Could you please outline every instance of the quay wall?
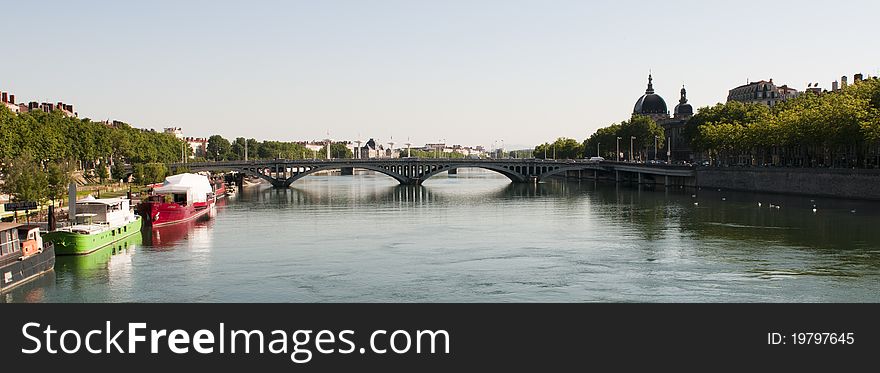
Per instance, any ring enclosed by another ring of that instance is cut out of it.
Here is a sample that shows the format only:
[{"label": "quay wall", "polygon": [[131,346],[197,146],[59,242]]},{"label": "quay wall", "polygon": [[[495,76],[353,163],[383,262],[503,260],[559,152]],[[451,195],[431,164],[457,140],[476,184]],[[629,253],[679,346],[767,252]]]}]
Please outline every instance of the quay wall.
[{"label": "quay wall", "polygon": [[781,168],[740,168],[736,167],[724,168],[705,167],[697,169],[695,184],[699,187],[705,187],[746,191],[794,194],[847,198],[880,200],[880,170],[852,169]]},{"label": "quay wall", "polygon": [[639,178],[637,174],[622,172],[617,175],[607,172],[599,172],[595,174],[591,171],[573,171],[557,177],[570,179],[599,180],[614,182],[647,184],[721,189],[754,192],[820,196],[840,198],[880,200],[880,170],[868,169],[783,168],[697,167],[695,177],[689,178],[655,176],[646,174]]}]

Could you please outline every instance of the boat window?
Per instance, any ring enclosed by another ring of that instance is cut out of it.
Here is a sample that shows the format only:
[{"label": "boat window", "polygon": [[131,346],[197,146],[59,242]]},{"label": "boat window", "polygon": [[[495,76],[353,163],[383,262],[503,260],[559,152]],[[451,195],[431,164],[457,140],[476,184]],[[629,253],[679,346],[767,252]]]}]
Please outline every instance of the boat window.
[{"label": "boat window", "polygon": [[10,230],[8,230],[0,234],[0,256],[10,254],[20,250],[20,244],[17,235],[13,235]]},{"label": "boat window", "polygon": [[174,200],[174,202],[185,206],[187,201],[186,194],[173,194]]}]

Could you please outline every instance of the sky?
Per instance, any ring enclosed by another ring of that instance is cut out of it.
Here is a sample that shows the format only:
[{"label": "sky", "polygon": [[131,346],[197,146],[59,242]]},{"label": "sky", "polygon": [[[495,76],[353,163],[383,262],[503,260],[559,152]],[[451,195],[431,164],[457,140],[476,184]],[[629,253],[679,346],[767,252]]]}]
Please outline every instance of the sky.
[{"label": "sky", "polygon": [[769,79],[803,90],[810,81],[830,89],[832,81],[858,73],[880,76],[880,48],[876,48],[876,23],[880,2],[871,0],[741,2],[717,1],[632,1],[422,0],[222,1],[44,1],[35,7],[17,1],[0,0],[4,47],[0,53],[0,90],[15,93],[17,101],[63,101],[74,105],[81,118],[121,120],[143,128],[181,127],[187,136],[206,137],[212,135],[289,141],[331,138],[339,140],[373,139],[418,144],[441,141],[453,144],[526,148],[561,136],[583,140],[600,127],[628,119],[652,72],[656,91],[673,111],[683,84],[695,108],[726,101],[727,90],[750,81]]}]

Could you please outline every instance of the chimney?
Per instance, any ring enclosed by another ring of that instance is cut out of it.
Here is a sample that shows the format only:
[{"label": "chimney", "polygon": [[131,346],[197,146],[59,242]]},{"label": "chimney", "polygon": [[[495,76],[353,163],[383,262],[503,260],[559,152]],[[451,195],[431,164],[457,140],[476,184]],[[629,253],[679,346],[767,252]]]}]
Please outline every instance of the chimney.
[{"label": "chimney", "polygon": [[6,103],[7,101],[7,94],[6,92],[2,92],[1,94],[0,92],[0,101],[2,101],[2,103]]},{"label": "chimney", "polygon": [[847,76],[842,76],[841,79],[841,87],[842,89],[847,87],[848,83],[848,79]]},{"label": "chimney", "polygon": [[15,95],[10,94],[9,97],[8,103],[9,102],[11,104],[15,104]]},{"label": "chimney", "polygon": [[863,79],[863,74],[859,73],[854,75],[854,80],[853,78],[854,83],[857,82],[862,81]]},{"label": "chimney", "polygon": [[834,81],[833,83],[832,81],[832,91],[837,91],[839,90],[838,81]]}]

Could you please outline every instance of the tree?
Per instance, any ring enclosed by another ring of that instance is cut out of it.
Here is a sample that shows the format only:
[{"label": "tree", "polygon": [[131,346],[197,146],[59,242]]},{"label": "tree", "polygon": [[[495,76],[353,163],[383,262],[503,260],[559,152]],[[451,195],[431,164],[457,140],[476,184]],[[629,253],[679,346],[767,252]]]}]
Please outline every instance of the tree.
[{"label": "tree", "polygon": [[132,173],[133,182],[138,185],[143,185],[147,183],[144,164],[137,163],[139,164],[133,164],[132,168],[133,172]]},{"label": "tree", "polygon": [[109,176],[106,164],[102,163],[96,166],[96,175],[99,179],[100,184],[101,183],[102,185]]},{"label": "tree", "polygon": [[[245,149],[247,141],[244,137],[238,137],[232,142],[230,152],[234,157],[234,158],[243,160],[245,157]],[[248,153],[252,150],[248,148]],[[249,154],[248,154],[248,158],[252,158]]]},{"label": "tree", "polygon": [[26,155],[4,162],[3,173],[4,177],[4,183],[0,189],[5,193],[10,195],[12,200],[17,201],[30,201],[39,203],[43,203],[49,195],[49,186],[47,174],[40,167],[38,163],[34,162],[30,156]]},{"label": "tree", "polygon": [[618,147],[621,153],[629,154],[631,140],[634,154],[623,157],[633,159],[644,159],[644,154],[655,146],[662,147],[665,141],[665,132],[654,120],[647,116],[635,115],[630,120],[599,129],[584,142],[583,147],[585,154],[596,154],[597,144],[603,157],[616,160]]},{"label": "tree", "polygon": [[71,173],[68,167],[59,164],[55,162],[52,162],[47,165],[47,172],[48,196],[51,200],[63,199],[65,195],[70,182],[72,181]]},{"label": "tree", "polygon": [[[352,158],[353,154],[352,150],[348,148],[344,142],[336,142],[330,144],[330,158]],[[319,157],[326,157],[327,151],[327,146],[325,145],[319,152]]]},{"label": "tree", "polygon": [[543,159],[571,159],[583,158],[584,150],[583,144],[574,139],[561,137],[552,143],[547,143],[536,146],[533,152],[536,158]]},{"label": "tree", "polygon": [[149,163],[144,166],[144,176],[146,183],[155,183],[162,182],[166,176],[168,171],[166,165],[163,163],[159,163],[155,162],[153,163]]},{"label": "tree", "polygon": [[206,158],[210,160],[219,161],[228,159],[231,151],[231,146],[230,142],[219,135],[213,135],[209,137],[208,142],[206,146]]},{"label": "tree", "polygon": [[613,124],[607,127],[600,128],[584,141],[584,149],[585,155],[589,155],[598,154],[596,155],[611,160],[616,160],[617,156],[615,155],[617,138],[620,131],[621,125],[619,124]]},{"label": "tree", "polygon": [[112,166],[111,170],[111,174],[113,179],[116,180],[122,180],[126,178],[127,174],[125,167],[123,163],[119,161],[118,161]]}]

